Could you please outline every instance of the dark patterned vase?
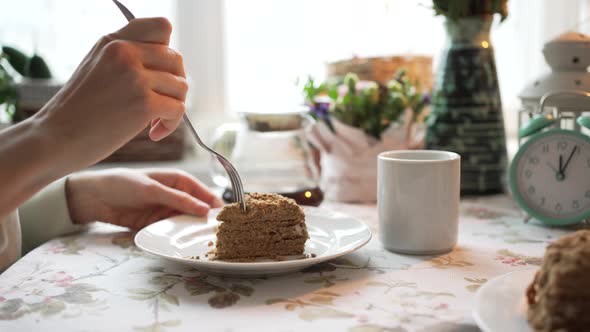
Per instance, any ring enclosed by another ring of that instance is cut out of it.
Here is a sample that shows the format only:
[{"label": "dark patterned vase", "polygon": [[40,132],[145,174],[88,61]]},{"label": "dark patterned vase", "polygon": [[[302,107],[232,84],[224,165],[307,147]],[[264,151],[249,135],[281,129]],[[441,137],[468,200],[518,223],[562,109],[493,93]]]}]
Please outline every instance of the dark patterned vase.
[{"label": "dark patterned vase", "polygon": [[461,154],[461,194],[489,194],[503,192],[505,187],[506,155],[506,145],[502,110],[493,49],[488,36],[493,18],[483,16],[450,21],[446,20],[447,45],[444,51],[437,74],[435,87],[433,92],[432,113],[427,121],[428,126],[426,145],[428,149],[453,151]]}]

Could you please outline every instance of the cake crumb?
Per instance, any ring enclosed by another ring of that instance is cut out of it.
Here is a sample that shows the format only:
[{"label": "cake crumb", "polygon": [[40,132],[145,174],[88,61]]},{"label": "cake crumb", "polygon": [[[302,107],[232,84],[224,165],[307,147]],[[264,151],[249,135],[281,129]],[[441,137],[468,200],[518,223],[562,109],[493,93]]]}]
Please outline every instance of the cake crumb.
[{"label": "cake crumb", "polygon": [[209,241],[207,245],[210,247],[211,245],[212,247],[214,243],[212,242],[214,241]]},{"label": "cake crumb", "polygon": [[311,258],[314,258],[318,256],[314,253],[312,253],[311,256]]}]

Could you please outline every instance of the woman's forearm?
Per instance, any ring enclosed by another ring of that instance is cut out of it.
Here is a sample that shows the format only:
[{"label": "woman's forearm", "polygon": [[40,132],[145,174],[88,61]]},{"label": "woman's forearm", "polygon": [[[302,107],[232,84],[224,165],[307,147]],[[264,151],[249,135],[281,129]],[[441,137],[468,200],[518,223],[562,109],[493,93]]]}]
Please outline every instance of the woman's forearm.
[{"label": "woman's forearm", "polygon": [[45,186],[65,175],[65,170],[54,162],[63,152],[59,150],[64,148],[47,129],[43,124],[43,119],[39,117],[34,117],[29,119],[0,132],[0,220]]}]

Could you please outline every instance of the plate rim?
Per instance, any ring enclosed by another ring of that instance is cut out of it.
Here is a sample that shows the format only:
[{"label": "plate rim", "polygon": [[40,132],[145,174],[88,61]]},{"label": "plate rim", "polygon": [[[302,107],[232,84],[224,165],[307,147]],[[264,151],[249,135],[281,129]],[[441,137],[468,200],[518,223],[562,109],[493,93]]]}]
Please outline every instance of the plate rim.
[{"label": "plate rim", "polygon": [[529,273],[533,275],[538,271],[538,268],[529,268],[531,269],[526,269],[511,271],[500,275],[493,278],[487,282],[481,287],[478,290],[475,295],[474,304],[472,311],[472,316],[478,328],[485,332],[495,332],[483,320],[479,313],[479,300],[485,290],[491,287],[496,283],[501,280],[508,278],[515,274],[522,273]]},{"label": "plate rim", "polygon": [[[198,267],[209,269],[222,269],[226,268],[239,269],[262,269],[266,268],[279,269],[287,269],[290,267],[294,268],[301,265],[309,266],[340,257],[358,250],[370,242],[373,237],[373,233],[369,226],[363,221],[350,215],[330,209],[319,207],[304,206],[303,209],[322,210],[344,216],[358,223],[364,227],[368,233],[367,238],[362,242],[349,249],[324,256],[311,257],[303,259],[281,261],[261,262],[238,262],[216,261],[206,261],[192,260],[185,258],[171,256],[156,252],[143,246],[138,242],[138,238],[142,232],[147,232],[146,229],[151,226],[161,222],[167,220],[185,217],[198,218],[206,218],[208,221],[208,215],[204,217],[199,217],[183,214],[157,221],[143,228],[134,235],[134,244],[141,250],[156,256],[186,264],[189,263]],[[209,213],[220,209],[211,209]]]}]

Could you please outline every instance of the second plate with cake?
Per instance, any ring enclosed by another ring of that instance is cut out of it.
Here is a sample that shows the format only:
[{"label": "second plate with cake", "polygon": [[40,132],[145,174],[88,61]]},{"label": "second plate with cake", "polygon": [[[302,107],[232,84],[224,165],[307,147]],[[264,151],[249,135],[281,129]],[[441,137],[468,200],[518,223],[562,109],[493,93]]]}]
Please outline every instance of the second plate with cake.
[{"label": "second plate with cake", "polygon": [[215,248],[217,226],[220,224],[216,219],[219,209],[212,209],[208,216],[201,218],[189,216],[180,216],[162,220],[146,227],[136,234],[135,241],[136,245],[141,249],[156,255],[192,266],[203,272],[234,276],[249,277],[270,276],[290,273],[298,271],[310,266],[353,252],[367,243],[371,237],[371,231],[363,222],[345,214],[321,208],[304,207],[306,227],[309,238],[305,244],[305,249],[302,255],[288,256],[271,259],[265,258],[247,262],[234,262],[214,260],[212,252]]}]

